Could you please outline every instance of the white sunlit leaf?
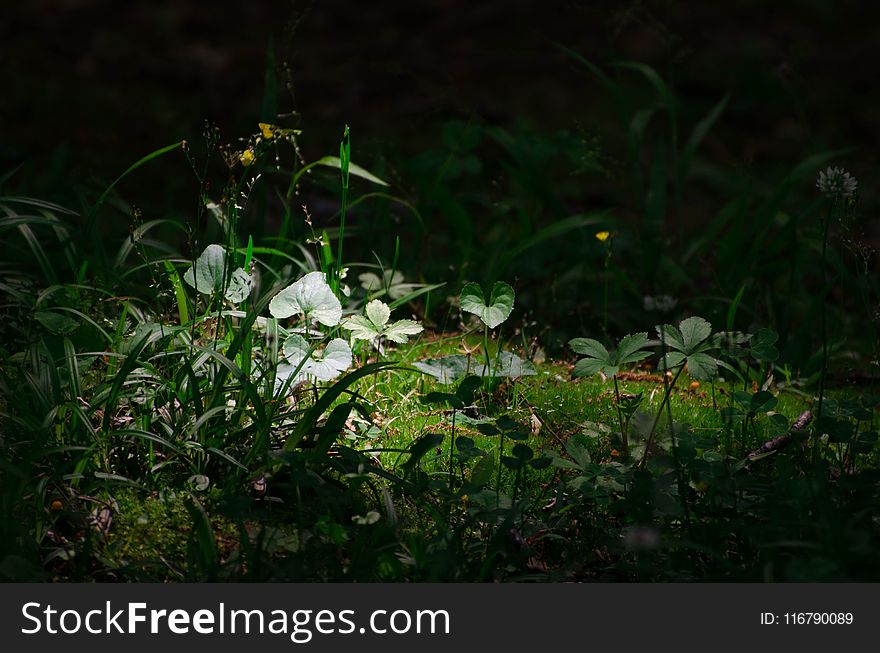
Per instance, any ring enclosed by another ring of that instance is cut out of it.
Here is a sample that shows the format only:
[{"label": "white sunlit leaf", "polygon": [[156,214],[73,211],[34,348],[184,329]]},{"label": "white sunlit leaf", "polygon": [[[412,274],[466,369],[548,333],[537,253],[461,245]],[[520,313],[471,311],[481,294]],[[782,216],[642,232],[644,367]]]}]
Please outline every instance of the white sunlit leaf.
[{"label": "white sunlit leaf", "polygon": [[371,301],[366,305],[365,312],[367,317],[374,325],[380,329],[386,325],[390,317],[391,310],[383,301],[376,299]]},{"label": "white sunlit leaf", "polygon": [[[337,338],[330,341],[323,350],[317,349],[313,351],[306,340],[298,334],[293,334],[286,339],[283,345],[283,352],[287,360],[287,364],[294,370],[299,367],[300,371],[297,376],[297,380],[310,377],[317,380],[324,381],[333,380],[350,367],[352,362],[352,353],[348,343],[341,339]],[[279,363],[279,373],[283,366]]]},{"label": "white sunlit leaf", "polygon": [[301,314],[308,320],[314,320],[326,326],[336,326],[340,321],[342,314],[341,303],[325,280],[324,273],[315,271],[307,274],[274,296],[269,305],[270,314],[279,319]]},{"label": "white sunlit leaf", "polygon": [[341,323],[342,328],[351,331],[352,338],[356,340],[372,340],[382,334],[376,327],[371,320],[363,316],[353,316],[348,318]]},{"label": "white sunlit leaf", "polygon": [[407,342],[409,336],[420,334],[423,330],[423,326],[414,320],[404,319],[396,322],[390,325],[385,329],[383,334],[387,339],[399,344],[403,344]]}]

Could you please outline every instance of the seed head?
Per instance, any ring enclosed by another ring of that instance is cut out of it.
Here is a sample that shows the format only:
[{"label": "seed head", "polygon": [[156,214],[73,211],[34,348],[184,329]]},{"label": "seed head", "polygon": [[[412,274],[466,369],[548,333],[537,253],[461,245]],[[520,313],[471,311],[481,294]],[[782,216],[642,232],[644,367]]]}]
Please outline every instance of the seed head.
[{"label": "seed head", "polygon": [[816,185],[819,191],[830,198],[846,198],[851,196],[855,193],[858,183],[856,179],[849,173],[838,167],[829,167],[818,174]]}]

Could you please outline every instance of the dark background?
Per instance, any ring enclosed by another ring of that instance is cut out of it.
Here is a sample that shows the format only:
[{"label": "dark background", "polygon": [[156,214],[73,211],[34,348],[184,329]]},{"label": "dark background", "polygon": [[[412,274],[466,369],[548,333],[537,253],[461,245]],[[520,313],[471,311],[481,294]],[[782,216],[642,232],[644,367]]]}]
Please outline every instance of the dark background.
[{"label": "dark background", "polygon": [[737,2],[474,2],[467,0],[390,1],[381,3],[217,0],[210,2],[183,0],[121,3],[114,0],[31,0],[7,5],[0,27],[0,85],[0,138],[3,169],[26,160],[28,181],[62,173],[76,180],[113,178],[139,156],[178,139],[199,137],[204,119],[217,123],[227,141],[251,133],[260,117],[268,47],[274,47],[281,80],[290,79],[292,92],[280,91],[280,110],[300,112],[306,159],[334,150],[343,123],[351,124],[356,146],[365,148],[381,140],[412,150],[438,142],[438,125],[450,116],[475,113],[490,123],[504,125],[525,117],[548,130],[597,120],[607,99],[589,75],[552,44],[558,41],[600,64],[617,58],[644,61],[672,80],[678,93],[699,110],[731,91],[732,102],[708,147],[741,162],[792,161],[811,149],[857,145],[861,179],[876,160],[880,22],[876,3],[813,0],[793,3]]}]

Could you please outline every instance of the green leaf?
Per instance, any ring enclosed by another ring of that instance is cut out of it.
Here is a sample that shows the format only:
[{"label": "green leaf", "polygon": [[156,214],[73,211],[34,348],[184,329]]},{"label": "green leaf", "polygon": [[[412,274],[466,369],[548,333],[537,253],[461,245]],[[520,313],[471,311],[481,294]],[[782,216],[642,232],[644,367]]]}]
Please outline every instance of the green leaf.
[{"label": "green leaf", "polygon": [[313,320],[330,327],[336,326],[340,321],[342,314],[341,303],[327,283],[324,273],[316,271],[307,274],[286,288],[282,290],[270,301],[269,308],[271,314],[278,319],[285,318],[298,314],[302,315],[307,320]]},{"label": "green leaf", "polygon": [[33,314],[33,319],[38,322],[51,333],[58,335],[68,334],[77,329],[80,324],[71,318],[52,311],[38,311]]},{"label": "green leaf", "polygon": [[570,348],[577,353],[582,355],[592,357],[605,364],[611,364],[611,356],[605,347],[599,342],[593,339],[587,338],[574,338],[569,343]]},{"label": "green leaf", "polygon": [[685,361],[686,357],[683,353],[674,351],[675,352],[669,352],[658,361],[658,370],[669,370],[674,369],[679,366]]},{"label": "green leaf", "polygon": [[426,455],[435,448],[440,446],[444,439],[444,435],[429,433],[419,438],[410,446],[409,450],[410,458],[402,465],[405,470],[413,467]]},{"label": "green leaf", "polygon": [[472,375],[466,377],[461,381],[456,390],[456,394],[466,406],[474,403],[475,394],[482,384],[482,377]]},{"label": "green leaf", "polygon": [[573,378],[577,378],[593,376],[605,367],[605,364],[600,360],[593,358],[584,358],[577,361],[573,370],[572,375]]},{"label": "green leaf", "polygon": [[688,372],[692,378],[705,381],[709,381],[717,375],[717,365],[715,359],[704,353],[696,353],[687,357]]},{"label": "green leaf", "polygon": [[710,323],[703,318],[694,316],[683,320],[679,325],[679,329],[682,335],[683,351],[686,353],[694,352],[700,344],[708,338],[711,334],[712,328]]},{"label": "green leaf", "polygon": [[779,355],[779,350],[774,346],[779,336],[771,329],[761,328],[752,336],[750,352],[753,357],[759,361],[764,362],[771,362],[776,360]]},{"label": "green leaf", "polygon": [[489,303],[487,304],[481,287],[475,283],[469,283],[465,285],[460,294],[461,311],[477,314],[482,322],[492,329],[504,322],[512,312],[515,299],[514,289],[507,283],[499,281],[493,285]]},{"label": "green leaf", "polygon": [[621,365],[640,361],[650,356],[650,352],[642,350],[647,344],[647,332],[642,332],[625,336],[619,343],[614,360],[617,365]]},{"label": "green leaf", "polygon": [[[375,184],[388,187],[389,184],[360,166],[348,161],[348,172],[352,175],[359,177]],[[333,168],[342,169],[342,160],[338,157],[330,156],[326,156],[316,161],[312,165],[320,165]]]},{"label": "green leaf", "polygon": [[684,352],[686,349],[681,332],[675,327],[668,324],[658,325],[655,327],[660,338],[667,348],[675,349]]},{"label": "green leaf", "polygon": [[195,262],[184,274],[184,281],[199,292],[205,294],[210,294],[221,289],[225,280],[226,268],[226,253],[222,246],[215,244],[210,244],[206,248]]}]

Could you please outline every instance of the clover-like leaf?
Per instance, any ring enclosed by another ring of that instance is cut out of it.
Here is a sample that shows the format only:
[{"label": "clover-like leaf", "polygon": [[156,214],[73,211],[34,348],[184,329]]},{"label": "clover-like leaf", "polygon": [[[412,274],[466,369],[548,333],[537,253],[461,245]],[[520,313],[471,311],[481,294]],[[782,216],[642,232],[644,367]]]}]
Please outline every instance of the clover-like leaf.
[{"label": "clover-like leaf", "polygon": [[303,336],[292,334],[285,341],[282,349],[287,362],[279,365],[276,377],[284,375],[289,376],[299,369],[294,383],[311,377],[317,380],[324,381],[333,380],[350,367],[352,362],[352,353],[348,343],[341,339],[337,338],[330,341],[323,350],[313,350]]},{"label": "clover-like leaf", "polygon": [[681,321],[678,328],[671,325],[658,325],[656,329],[663,343],[674,351],[669,351],[659,360],[658,369],[665,370],[674,369],[686,362],[690,376],[695,379],[709,381],[717,375],[718,361],[706,352],[716,349],[720,346],[720,339],[711,337],[711,324],[703,318],[697,317],[692,317]]},{"label": "clover-like leaf", "polygon": [[380,300],[372,300],[367,305],[365,309],[366,316],[353,316],[343,321],[341,327],[352,332],[352,337],[356,340],[372,340],[382,337],[400,344],[406,343],[410,335],[415,335],[423,331],[423,326],[413,320],[405,319],[389,324],[390,308]]},{"label": "clover-like leaf", "polygon": [[460,295],[461,310],[478,315],[482,322],[493,329],[505,321],[512,312],[515,299],[514,289],[507,283],[498,281],[493,286],[488,304],[486,302],[482,288],[477,283],[469,283],[464,286]]},{"label": "clover-like leaf", "polygon": [[464,355],[455,354],[435,359],[428,359],[412,363],[415,368],[436,378],[440,383],[449,384],[470,374],[481,376],[490,376],[494,378],[515,378],[536,375],[536,370],[533,364],[509,352],[501,352],[499,356],[492,362],[488,372],[485,363],[479,363]]},{"label": "clover-like leaf", "polygon": [[647,343],[647,332],[626,335],[620,342],[616,351],[611,353],[598,341],[588,338],[575,338],[568,343],[575,352],[586,356],[577,362],[572,373],[573,378],[591,376],[603,370],[609,376],[615,376],[619,370],[620,366],[637,362],[649,356],[650,352],[643,350]]},{"label": "clover-like leaf", "polygon": [[330,327],[335,326],[339,323],[342,315],[341,303],[327,283],[323,272],[315,271],[307,274],[275,295],[269,305],[270,313],[276,318],[285,318],[300,314],[308,321],[313,320]]}]

